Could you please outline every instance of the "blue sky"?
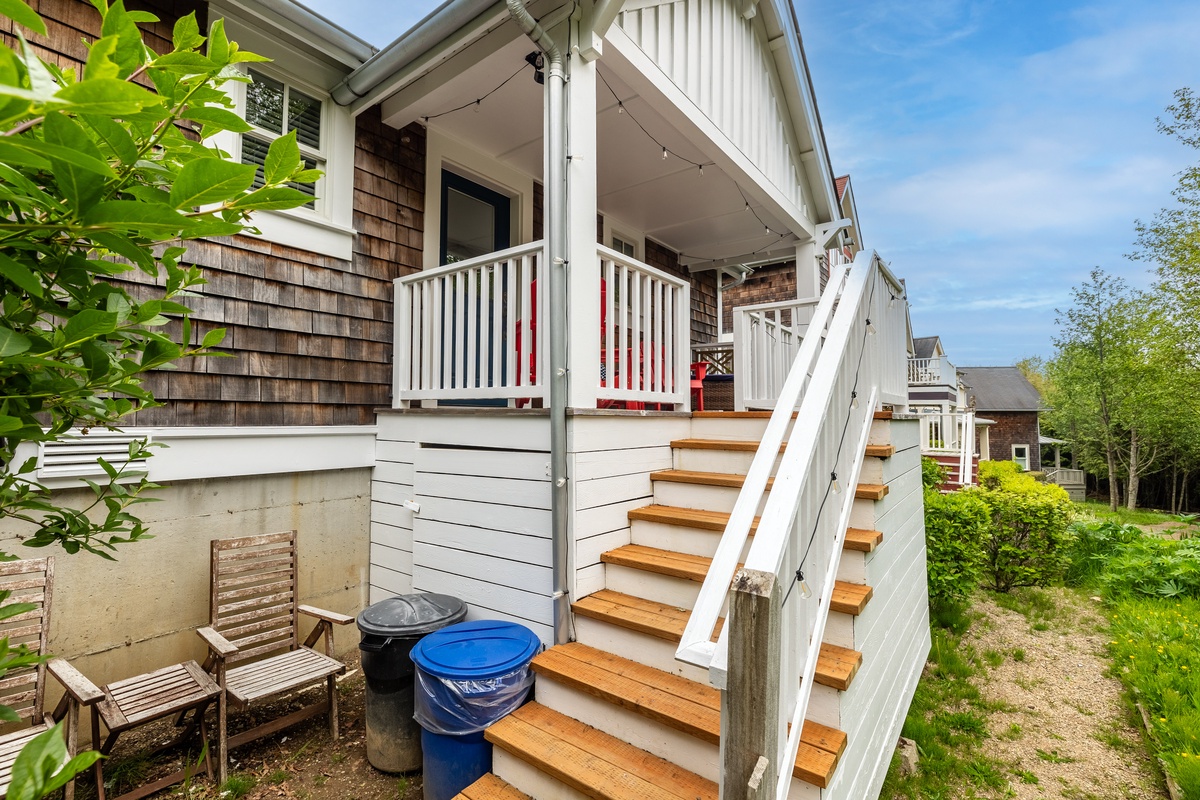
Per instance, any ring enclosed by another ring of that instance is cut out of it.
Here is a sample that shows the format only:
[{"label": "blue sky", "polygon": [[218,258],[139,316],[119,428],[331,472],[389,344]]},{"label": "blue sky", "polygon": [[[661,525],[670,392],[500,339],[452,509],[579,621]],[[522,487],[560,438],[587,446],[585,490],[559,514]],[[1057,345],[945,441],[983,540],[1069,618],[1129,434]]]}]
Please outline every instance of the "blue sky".
[{"label": "blue sky", "polygon": [[[1069,292],[1095,265],[1129,278],[1135,286],[1149,282],[1146,267],[1125,257],[1133,248],[1133,223],[1169,203],[1176,174],[1200,156],[1156,132],[1155,123],[1175,89],[1189,84],[1200,91],[1200,4],[1192,0],[991,0],[876,0],[795,0],[834,169],[852,175],[866,246],[876,249],[908,283],[915,335],[941,335],[952,361],[961,366],[1007,364],[1028,355],[1051,355],[1055,310],[1069,305]],[[307,4],[378,46],[390,41],[438,5],[427,0],[380,4],[374,0],[307,0]]]}]

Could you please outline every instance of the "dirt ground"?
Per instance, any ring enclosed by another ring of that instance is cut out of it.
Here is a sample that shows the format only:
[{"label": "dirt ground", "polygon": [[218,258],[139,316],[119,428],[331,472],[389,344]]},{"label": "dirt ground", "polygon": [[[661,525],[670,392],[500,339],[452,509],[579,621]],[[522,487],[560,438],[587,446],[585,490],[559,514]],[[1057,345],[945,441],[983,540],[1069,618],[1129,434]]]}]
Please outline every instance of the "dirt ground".
[{"label": "dirt ground", "polygon": [[[393,775],[376,770],[367,762],[364,738],[364,684],[356,650],[346,656],[347,675],[339,682],[341,737],[337,743],[330,741],[327,719],[323,714],[295,727],[233,750],[230,754],[230,780],[223,790],[201,774],[195,780],[161,791],[153,797],[185,796],[199,800],[264,800],[283,797],[289,800],[420,800],[422,793],[420,775]],[[187,759],[195,765],[199,754],[176,748],[148,758],[140,754],[171,739],[175,729],[168,720],[145,726],[121,738],[104,770],[109,798],[181,768]],[[251,719],[265,720],[282,715],[323,697],[323,689],[229,718],[231,734],[249,727]],[[76,796],[84,800],[96,797],[93,783],[87,778],[80,781]]]},{"label": "dirt ground", "polygon": [[1167,797],[1162,780],[1140,744],[1141,732],[1135,728],[1122,698],[1120,682],[1107,675],[1104,626],[1099,603],[1068,589],[1047,589],[1040,610],[1001,608],[988,594],[978,594],[974,610],[984,615],[963,639],[985,653],[999,654],[1004,660],[978,680],[985,699],[1002,709],[989,718],[989,748],[996,757],[1013,764],[1019,776],[1011,782],[1017,798],[1062,798],[1072,800],[1147,800]]}]

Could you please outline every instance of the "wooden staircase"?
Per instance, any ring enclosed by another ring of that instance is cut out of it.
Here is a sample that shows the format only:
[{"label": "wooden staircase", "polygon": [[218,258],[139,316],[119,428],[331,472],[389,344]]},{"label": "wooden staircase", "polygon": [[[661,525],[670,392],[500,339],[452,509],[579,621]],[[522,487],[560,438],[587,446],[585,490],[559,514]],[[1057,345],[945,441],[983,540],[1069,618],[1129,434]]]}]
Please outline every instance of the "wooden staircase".
[{"label": "wooden staircase", "polygon": [[[628,512],[631,542],[602,554],[606,588],[572,603],[577,641],[550,648],[532,661],[538,677],[535,700],[487,729],[485,737],[495,745],[495,772],[465,790],[456,800],[594,798],[598,800],[697,800],[718,797],[721,693],[709,684],[706,670],[675,660],[675,651],[713,554],[757,447],[753,434],[765,426],[769,413],[700,412],[693,414],[693,437],[672,442],[674,468],[651,474],[655,503]],[[863,664],[863,654],[830,639],[840,617],[850,621],[870,604],[874,589],[855,577],[866,574],[862,568],[847,569],[834,588],[829,627],[817,664],[814,694],[835,708]],[[847,745],[846,735],[811,712],[823,704],[814,702],[803,728],[789,797],[820,798],[832,779]],[[883,533],[867,528],[851,528],[847,532],[843,560],[861,559],[881,544]],[[888,494],[887,484],[859,484],[855,502],[870,505]],[[871,444],[864,458],[887,459],[894,451],[890,445]]]}]

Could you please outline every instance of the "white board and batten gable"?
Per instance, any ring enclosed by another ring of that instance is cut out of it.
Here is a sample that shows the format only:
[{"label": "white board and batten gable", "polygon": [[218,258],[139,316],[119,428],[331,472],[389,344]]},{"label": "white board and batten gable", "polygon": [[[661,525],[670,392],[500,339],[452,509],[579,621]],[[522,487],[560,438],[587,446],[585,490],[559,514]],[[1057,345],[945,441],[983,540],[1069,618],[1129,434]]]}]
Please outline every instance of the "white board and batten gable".
[{"label": "white board and batten gable", "polygon": [[754,178],[811,233],[814,223],[840,216],[827,154],[797,33],[787,3],[750,0],[625,0],[615,23],[606,34],[605,40],[642,72],[670,82],[676,105],[690,106],[707,120],[726,152]]}]

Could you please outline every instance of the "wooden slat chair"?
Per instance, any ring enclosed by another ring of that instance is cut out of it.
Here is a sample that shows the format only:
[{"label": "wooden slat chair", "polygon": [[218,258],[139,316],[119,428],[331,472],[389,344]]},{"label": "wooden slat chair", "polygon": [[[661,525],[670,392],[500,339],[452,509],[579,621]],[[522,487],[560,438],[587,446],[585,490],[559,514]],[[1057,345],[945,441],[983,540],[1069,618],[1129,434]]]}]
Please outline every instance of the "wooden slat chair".
[{"label": "wooden slat chair", "polygon": [[[7,796],[13,764],[26,743],[58,722],[65,719],[65,733],[68,753],[73,757],[77,752],[80,707],[93,705],[103,699],[103,692],[61,658],[54,658],[34,666],[11,670],[0,679],[0,703],[13,709],[22,720],[29,720],[29,725],[12,730],[18,723],[11,723],[0,737],[0,797]],[[48,557],[0,563],[0,591],[12,592],[4,604],[29,603],[36,605],[35,609],[0,622],[0,637],[7,637],[12,648],[24,644],[39,654],[45,655],[47,650],[54,571],[53,559]],[[52,714],[44,713],[46,673],[54,676],[66,691]],[[67,800],[74,796],[74,782],[64,788]]]},{"label": "wooden slat chair", "polygon": [[[198,630],[211,652],[205,664],[225,693],[218,706],[218,759],[219,783],[227,780],[227,750],[283,729],[315,715],[328,712],[332,739],[338,739],[338,696],[335,676],[344,672],[345,666],[334,658],[333,624],[351,624],[353,617],[297,604],[296,531],[213,541],[211,547],[210,626]],[[242,710],[285,693],[310,686],[322,680],[326,681],[326,700],[227,738],[227,707]],[[298,613],[316,618],[318,624],[303,642],[299,639]],[[325,639],[324,654],[312,649],[321,637]]]}]

